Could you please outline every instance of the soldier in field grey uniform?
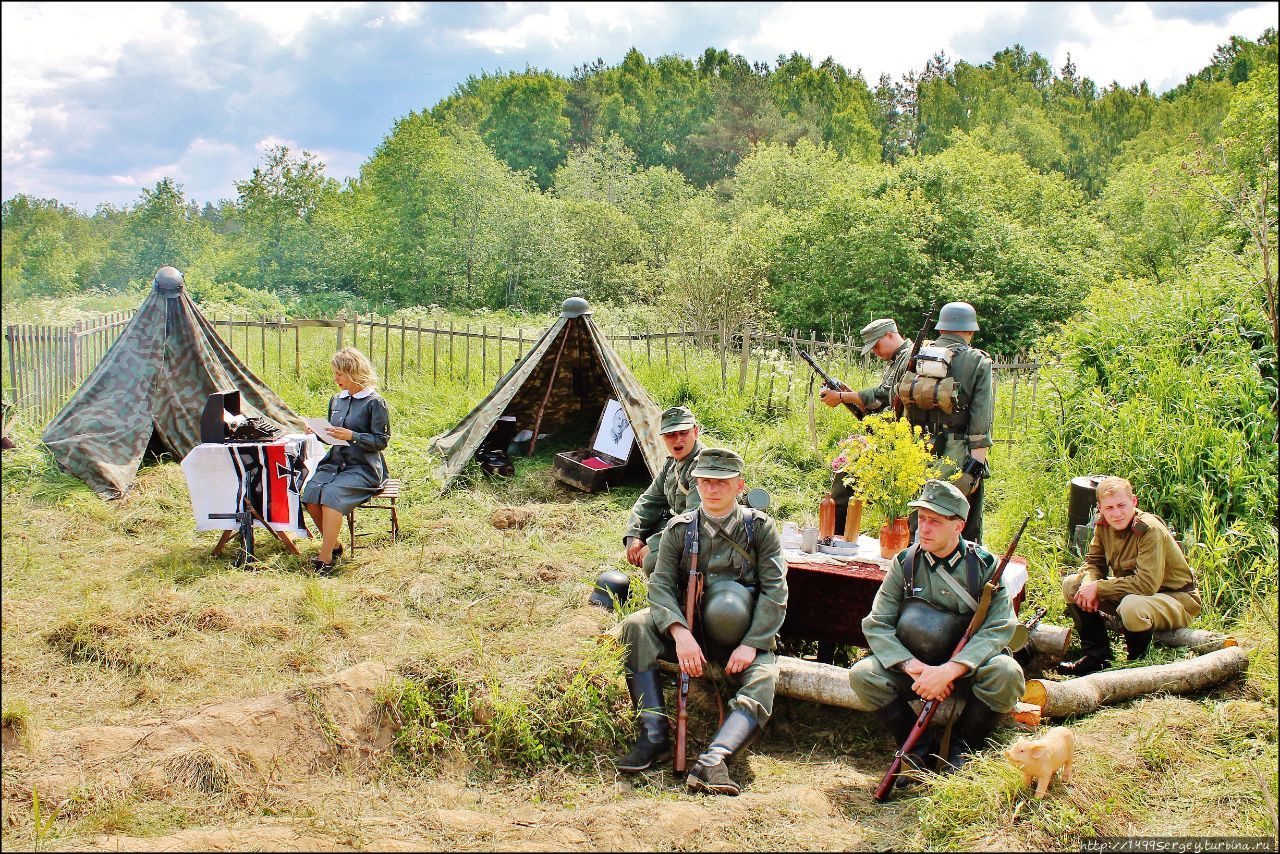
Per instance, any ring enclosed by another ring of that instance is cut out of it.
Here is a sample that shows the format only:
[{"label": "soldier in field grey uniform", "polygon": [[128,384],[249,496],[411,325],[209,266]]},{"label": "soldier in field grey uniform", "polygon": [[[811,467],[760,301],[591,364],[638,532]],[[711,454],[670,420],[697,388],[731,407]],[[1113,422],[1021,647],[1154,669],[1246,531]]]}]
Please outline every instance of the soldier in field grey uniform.
[{"label": "soldier in field grey uniform", "polygon": [[[900,376],[905,370],[912,344],[902,337],[894,320],[889,318],[875,319],[863,328],[860,333],[863,344],[860,352],[864,356],[870,351],[887,364],[878,385],[858,391],[851,391],[847,386],[838,391],[823,387],[820,392],[820,399],[826,406],[833,407],[848,403],[865,413],[877,412],[891,405]],[[851,492],[845,484],[843,475],[838,473],[833,476],[830,492],[836,503],[836,533],[853,540],[858,532],[847,533],[843,530]]]},{"label": "soldier in field grey uniform", "polygon": [[[897,555],[861,625],[872,653],[861,659],[850,669],[850,684],[865,710],[872,711],[885,730],[901,745],[913,727],[917,717],[906,701],[914,695],[923,700],[941,700],[958,690],[969,696],[955,727],[951,744],[942,769],[944,773],[963,765],[966,753],[980,749],[1002,715],[1013,710],[1024,689],[1024,675],[1018,663],[1005,651],[1017,625],[1009,594],[1001,583],[983,623],[959,655],[951,656],[997,564],[996,558],[980,546],[962,539],[961,532],[969,509],[964,494],[948,481],[928,480],[919,499],[910,504],[919,511],[918,542]],[[922,768],[933,746],[922,737],[906,760],[914,767]]]},{"label": "soldier in field grey uniform", "polygon": [[[739,505],[736,499],[744,487],[742,458],[726,449],[709,449],[700,453],[694,472],[702,506],[673,518],[664,532],[656,565],[648,586],[650,609],[630,615],[621,625],[628,687],[639,714],[641,732],[633,749],[617,763],[622,772],[642,771],[670,755],[671,745],[659,678],[658,659],[678,662],[682,672],[697,678],[708,658],[724,663],[724,672],[740,686],[729,703],[730,713],[706,750],[688,772],[689,790],[735,795],[742,789],[728,775],[727,762],[766,722],[772,713],[777,677],[776,638],[784,620],[787,599],[786,566],[773,520],[762,512]],[[692,632],[685,622],[684,605],[693,536],[698,538],[698,567],[705,575],[702,609]]]},{"label": "soldier in field grey uniform", "polygon": [[663,411],[659,431],[670,455],[647,489],[635,502],[623,538],[629,564],[642,568],[646,578],[651,575],[656,562],[663,531],[670,518],[698,506],[699,498],[692,474],[695,462],[703,447],[699,440],[699,429],[693,413],[684,406],[676,406]]},{"label": "soldier in field grey uniform", "polygon": [[952,302],[942,306],[935,327],[939,337],[921,347],[913,372],[904,372],[899,380],[897,393],[904,406],[904,415],[912,425],[921,427],[934,441],[934,455],[950,461],[941,465],[941,477],[950,478],[958,469],[962,474],[955,482],[967,498],[970,512],[962,535],[970,542],[982,543],[984,484],[989,472],[987,463],[994,417],[994,391],[991,357],[970,343],[979,328],[976,312],[967,302]]}]

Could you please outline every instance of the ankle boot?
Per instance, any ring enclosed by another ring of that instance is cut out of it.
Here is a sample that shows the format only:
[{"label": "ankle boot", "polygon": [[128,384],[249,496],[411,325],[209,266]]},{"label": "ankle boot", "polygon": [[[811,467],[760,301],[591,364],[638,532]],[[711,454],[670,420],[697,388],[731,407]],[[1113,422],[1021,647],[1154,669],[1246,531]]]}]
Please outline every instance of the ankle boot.
[{"label": "ankle boot", "polygon": [[1057,665],[1056,670],[1060,673],[1070,676],[1083,676],[1109,667],[1111,663],[1111,648],[1105,624],[1100,614],[1093,612],[1085,612],[1073,604],[1069,604],[1068,610],[1073,619],[1083,654],[1082,657],[1072,662],[1064,662]]},{"label": "ankle boot", "polygon": [[626,678],[633,705],[639,712],[640,733],[632,749],[616,763],[618,770],[628,774],[645,770],[671,756],[671,748],[669,736],[669,722],[665,713],[658,671],[646,671],[639,673],[628,673]]},{"label": "ankle boot", "polygon": [[707,749],[697,760],[688,773],[687,784],[689,792],[700,791],[735,796],[741,792],[741,787],[728,776],[727,761],[746,744],[759,730],[759,726],[753,716],[741,710],[735,709],[728,715]]},{"label": "ankle boot", "polygon": [[[896,747],[901,748],[914,727],[918,717],[905,698],[899,695],[896,699],[880,709],[875,710],[873,714],[884,730],[889,733]],[[903,756],[902,773],[895,784],[899,787],[905,787],[917,781],[922,774],[930,770],[930,755],[936,747],[935,739],[926,731],[918,739],[910,751]]]},{"label": "ankle boot", "polygon": [[971,754],[983,749],[1002,716],[975,697],[970,696],[960,716],[954,724],[950,748],[940,773],[948,774],[960,769],[965,763]]},{"label": "ankle boot", "polygon": [[1134,632],[1126,630],[1123,632],[1126,643],[1129,661],[1135,661],[1143,657],[1149,649],[1153,635],[1153,630]]}]

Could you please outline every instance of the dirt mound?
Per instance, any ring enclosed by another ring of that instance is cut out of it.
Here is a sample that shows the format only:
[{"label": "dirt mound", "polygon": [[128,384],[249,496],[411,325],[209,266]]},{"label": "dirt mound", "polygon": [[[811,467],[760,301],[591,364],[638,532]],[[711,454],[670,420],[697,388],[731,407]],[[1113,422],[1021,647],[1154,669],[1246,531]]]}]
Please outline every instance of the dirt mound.
[{"label": "dirt mound", "polygon": [[333,766],[340,761],[361,763],[390,745],[393,734],[391,723],[382,714],[376,695],[392,673],[381,663],[363,663],[303,688],[253,699],[213,704],[183,718],[147,720],[131,726],[87,726],[45,734],[35,755],[5,751],[6,775],[12,770],[27,778],[21,789],[37,788],[44,800],[56,803],[88,779],[96,779],[106,790],[123,791],[138,787],[160,791],[175,784],[215,791],[230,786],[238,776],[294,776]]},{"label": "dirt mound", "polygon": [[499,508],[493,512],[490,521],[494,528],[501,530],[526,527],[536,519],[536,514],[529,509],[520,507],[512,508]]}]

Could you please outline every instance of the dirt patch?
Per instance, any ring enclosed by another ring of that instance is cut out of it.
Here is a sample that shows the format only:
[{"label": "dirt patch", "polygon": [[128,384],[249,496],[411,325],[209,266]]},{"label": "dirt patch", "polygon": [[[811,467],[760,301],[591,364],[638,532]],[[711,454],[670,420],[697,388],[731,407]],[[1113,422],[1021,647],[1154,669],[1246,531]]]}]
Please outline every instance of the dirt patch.
[{"label": "dirt patch", "polygon": [[494,528],[501,530],[525,528],[536,520],[536,513],[526,508],[498,508],[491,516],[490,521]]},{"label": "dirt patch", "polygon": [[273,775],[279,777],[306,774],[347,760],[362,764],[388,747],[394,734],[378,703],[377,692],[389,679],[390,669],[379,663],[363,663],[301,689],[247,700],[212,704],[188,716],[174,719],[154,719],[127,726],[87,726],[46,734],[36,755],[11,764],[6,755],[6,769],[25,777],[23,790],[35,786],[47,802],[63,800],[88,780],[95,780],[103,792],[125,792],[135,787],[160,792],[174,785],[193,785],[212,791],[238,775]]}]

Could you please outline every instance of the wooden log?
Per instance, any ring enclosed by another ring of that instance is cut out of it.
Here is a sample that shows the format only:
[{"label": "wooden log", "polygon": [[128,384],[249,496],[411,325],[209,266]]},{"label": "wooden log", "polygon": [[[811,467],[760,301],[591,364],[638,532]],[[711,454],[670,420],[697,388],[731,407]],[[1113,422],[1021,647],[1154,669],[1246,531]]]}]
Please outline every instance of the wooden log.
[{"label": "wooden log", "polygon": [[[1153,641],[1164,646],[1172,648],[1189,648],[1202,653],[1237,645],[1237,641],[1232,637],[1201,629],[1184,628],[1176,630],[1162,630],[1154,632]],[[1117,634],[1122,632],[1123,628],[1118,616],[1110,613],[1103,613],[1103,618],[1109,629]]]},{"label": "wooden log", "polygon": [[1248,656],[1238,645],[1222,648],[1191,659],[1165,664],[1102,671],[1085,676],[1060,682],[1037,679],[1027,680],[1023,701],[1040,707],[1043,717],[1059,718],[1088,713],[1108,704],[1156,693],[1189,693],[1221,683],[1245,671],[1248,665]]},{"label": "wooden log", "polygon": [[1029,643],[1033,651],[1046,655],[1059,660],[1065,657],[1071,640],[1072,628],[1049,625],[1041,623],[1032,630]]}]

